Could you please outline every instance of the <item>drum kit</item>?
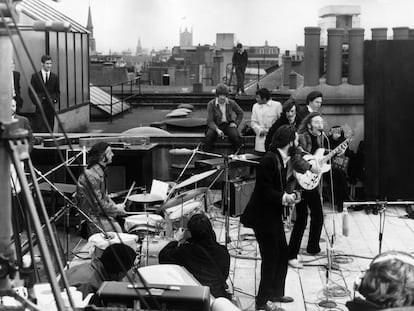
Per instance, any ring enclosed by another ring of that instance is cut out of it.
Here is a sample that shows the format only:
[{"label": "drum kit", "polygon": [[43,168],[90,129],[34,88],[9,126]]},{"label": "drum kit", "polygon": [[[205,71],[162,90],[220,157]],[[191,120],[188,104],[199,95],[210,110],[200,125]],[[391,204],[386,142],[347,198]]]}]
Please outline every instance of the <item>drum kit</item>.
[{"label": "drum kit", "polygon": [[[125,217],[124,228],[127,233],[122,233],[121,240],[134,248],[139,255],[139,266],[145,266],[158,264],[158,255],[163,247],[173,240],[173,232],[179,228],[185,228],[187,222],[192,215],[203,212],[206,207],[206,195],[209,189],[208,187],[201,187],[183,192],[173,197],[167,197],[164,203],[163,199],[160,195],[143,192],[139,194],[131,194],[129,190],[124,202],[138,203],[143,204],[145,210],[138,212],[126,212],[127,217]],[[105,237],[100,232],[90,237],[89,242],[94,246],[95,252],[101,253],[110,242],[120,243],[118,236],[114,241],[109,237]],[[170,193],[178,189],[183,189],[204,179],[214,174],[218,170],[213,170],[194,175],[180,183],[173,186]],[[154,207],[154,204],[162,202],[158,207]],[[165,214],[163,217],[158,214]]]}]

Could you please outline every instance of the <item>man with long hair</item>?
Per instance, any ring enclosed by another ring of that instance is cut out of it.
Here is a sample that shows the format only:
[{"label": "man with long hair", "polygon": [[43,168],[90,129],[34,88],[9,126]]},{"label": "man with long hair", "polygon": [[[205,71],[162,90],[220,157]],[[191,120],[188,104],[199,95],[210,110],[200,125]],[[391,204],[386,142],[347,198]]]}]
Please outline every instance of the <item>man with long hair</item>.
[{"label": "man with long hair", "polygon": [[350,311],[392,310],[397,307],[400,310],[414,310],[414,257],[407,253],[398,251],[389,251],[376,256],[370,264],[369,268],[361,279],[360,283],[357,287],[358,292],[366,299],[356,298],[346,303],[346,305]]},{"label": "man with long hair", "polygon": [[[297,257],[305,229],[307,225],[308,209],[309,208],[311,218],[309,236],[306,251],[312,255],[318,254],[321,250],[319,244],[323,223],[323,215],[322,204],[318,188],[317,187],[311,190],[307,190],[303,189],[302,194],[302,200],[296,206],[296,219],[289,242],[289,265],[295,268],[303,268],[302,264],[298,261]],[[299,129],[299,145],[304,153],[314,154],[317,149],[322,147],[322,140],[323,120],[320,112],[312,112],[304,118]],[[314,172],[319,173],[318,168],[313,167],[308,163],[308,168]]]},{"label": "man with long hair", "polygon": [[[100,227],[105,231],[113,231],[122,232],[122,229],[114,217],[125,214],[125,207],[123,203],[116,204],[108,195],[106,183],[106,168],[112,161],[113,153],[108,143],[103,142],[99,142],[92,146],[88,154],[88,164],[85,170],[78,179],[76,197],[80,209],[92,219],[96,225]],[[99,232],[94,224],[87,222],[87,235]]]},{"label": "man with long hair", "polygon": [[282,106],[282,112],[280,117],[270,128],[267,134],[264,145],[265,145],[265,150],[268,151],[273,138],[273,136],[277,129],[283,125],[293,125],[297,130],[302,120],[298,114],[298,106],[293,98],[289,98]]}]

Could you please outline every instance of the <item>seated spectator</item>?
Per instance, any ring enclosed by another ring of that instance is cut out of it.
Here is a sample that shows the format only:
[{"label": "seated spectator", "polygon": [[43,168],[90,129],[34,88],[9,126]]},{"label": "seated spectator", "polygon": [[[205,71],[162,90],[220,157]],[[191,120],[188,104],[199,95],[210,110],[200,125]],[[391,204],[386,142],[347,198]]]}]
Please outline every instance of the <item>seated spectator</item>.
[{"label": "seated spectator", "polygon": [[365,274],[362,278],[357,290],[366,299],[356,298],[346,303],[346,305],[350,311],[390,310],[400,310],[414,310],[414,257],[407,253],[396,251],[391,251],[380,254],[374,258]]},{"label": "seated spectator", "polygon": [[178,231],[176,235],[176,241],[171,242],[164,247],[159,254],[159,262],[162,264],[177,264],[185,267],[202,285],[210,287],[211,294],[215,297],[227,297],[226,287],[226,280],[229,274],[230,258],[227,248],[217,243],[215,234],[209,219],[203,214],[197,214],[192,216],[188,222],[188,231]]},{"label": "seated spectator", "polygon": [[67,278],[70,286],[76,287],[78,291],[82,292],[84,298],[90,293],[95,293],[97,291],[104,281],[121,281],[126,275],[128,270],[132,267],[136,257],[135,251],[130,247],[124,244],[116,243],[107,247],[99,258],[94,258],[90,262],[74,266],[66,271]]},{"label": "seated spectator", "polygon": [[227,97],[229,93],[227,85],[219,84],[216,88],[216,98],[210,101],[207,105],[207,122],[208,128],[205,139],[204,146],[204,151],[208,152],[212,151],[214,143],[217,137],[223,138],[226,134],[233,146],[233,151],[236,152],[241,145],[241,140],[238,128],[243,118],[243,111],[235,101]]}]

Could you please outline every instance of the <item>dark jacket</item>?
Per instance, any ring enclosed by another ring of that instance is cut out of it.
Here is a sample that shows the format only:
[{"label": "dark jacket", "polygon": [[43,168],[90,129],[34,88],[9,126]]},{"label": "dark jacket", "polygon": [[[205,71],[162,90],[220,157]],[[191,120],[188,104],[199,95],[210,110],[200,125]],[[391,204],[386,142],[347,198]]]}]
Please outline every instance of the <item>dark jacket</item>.
[{"label": "dark jacket", "polygon": [[14,98],[13,98],[16,102],[17,108],[17,112],[19,112],[22,108],[23,104],[23,100],[21,97],[20,75],[20,73],[16,71],[13,71],[13,79],[15,94]]},{"label": "dark jacket", "polygon": [[21,128],[28,130],[28,134],[29,150],[30,152],[33,148],[34,142],[34,138],[32,129],[29,121],[26,117],[18,115],[15,115],[15,117],[18,121],[18,125],[20,129]]},{"label": "dark jacket", "polygon": [[244,51],[241,53],[240,53],[236,50],[233,55],[232,60],[232,62],[235,67],[239,67],[243,69],[243,70],[247,67],[248,59],[248,55],[246,50],[242,50]]},{"label": "dark jacket", "polygon": [[307,129],[306,131],[299,133],[299,145],[305,152],[310,153],[312,152],[313,147],[321,148],[323,147],[322,140],[322,135],[317,137],[317,146],[312,146],[312,139],[311,135],[312,135]]},{"label": "dark jacket", "polygon": [[[208,127],[216,131],[218,126],[222,123],[222,113],[220,109],[216,103],[216,98],[207,103],[207,123]],[[243,118],[243,111],[237,103],[233,99],[229,99],[225,105],[226,109],[226,119],[229,124],[233,122],[238,126],[239,126]]]},{"label": "dark jacket", "polygon": [[102,263],[99,259],[95,258],[90,262],[74,266],[65,272],[67,276],[69,285],[76,287],[78,291],[82,292],[84,298],[90,293],[95,293],[97,291],[104,281],[109,281],[110,279],[109,275],[106,272]]},{"label": "dark jacket", "polygon": [[[46,88],[49,93],[53,104],[57,104],[60,98],[59,77],[52,72],[50,72],[49,79],[46,84]],[[42,103],[46,101],[46,94],[44,91],[42,84],[43,84],[42,75],[41,71],[33,74],[31,78],[31,84],[39,98]],[[34,95],[29,88],[29,95],[34,105],[37,106]]]},{"label": "dark jacket", "polygon": [[210,287],[211,294],[215,297],[226,297],[226,280],[229,274],[230,258],[227,248],[210,239],[195,242],[190,240],[184,244],[179,246],[177,241],[173,241],[166,245],[159,253],[159,264],[177,264],[185,267],[202,285]]},{"label": "dark jacket", "polygon": [[308,106],[306,105],[302,105],[298,106],[298,109],[296,113],[298,117],[302,120],[309,114],[310,114],[309,109],[308,111]]},{"label": "dark jacket", "polygon": [[[272,142],[274,134],[276,133],[277,129],[283,125],[289,125],[289,122],[285,115],[282,115],[270,128],[265,140],[265,150],[268,151],[271,149],[269,147]],[[301,119],[297,116],[296,116],[294,125],[296,129],[298,128],[301,122]]]},{"label": "dark jacket", "polygon": [[257,168],[256,175],[256,182],[254,190],[250,199],[240,220],[244,226],[265,231],[270,231],[275,228],[275,226],[282,224],[281,218],[283,209],[282,198],[286,188],[286,175],[287,171],[284,167],[282,157],[278,151],[275,152],[269,151],[263,157]]}]

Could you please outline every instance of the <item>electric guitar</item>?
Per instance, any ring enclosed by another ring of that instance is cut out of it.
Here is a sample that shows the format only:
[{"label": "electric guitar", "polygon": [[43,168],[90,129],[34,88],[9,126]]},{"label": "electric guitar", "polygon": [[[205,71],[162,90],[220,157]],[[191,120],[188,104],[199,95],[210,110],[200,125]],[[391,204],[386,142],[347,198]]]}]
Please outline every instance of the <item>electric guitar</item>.
[{"label": "electric guitar", "polygon": [[325,150],[324,148],[320,148],[315,151],[314,155],[307,154],[302,157],[307,161],[314,167],[316,166],[320,168],[320,174],[313,173],[309,170],[302,174],[295,171],[294,170],[294,174],[299,184],[303,189],[307,190],[311,190],[317,187],[320,181],[322,174],[329,171],[332,165],[327,163],[330,159],[348,145],[351,138],[347,138],[339,145],[334,149],[324,156]]}]

